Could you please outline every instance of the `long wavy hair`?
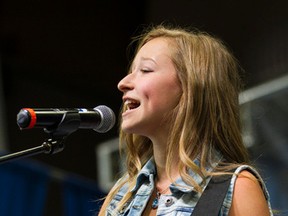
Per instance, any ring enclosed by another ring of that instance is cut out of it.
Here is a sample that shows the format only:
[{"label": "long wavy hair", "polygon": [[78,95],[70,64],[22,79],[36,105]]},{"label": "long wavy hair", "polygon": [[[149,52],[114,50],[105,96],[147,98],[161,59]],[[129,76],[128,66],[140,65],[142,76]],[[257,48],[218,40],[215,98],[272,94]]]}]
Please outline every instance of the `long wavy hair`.
[{"label": "long wavy hair", "polygon": [[[225,160],[225,166],[222,166],[221,174],[229,171],[232,167],[249,162],[247,151],[243,144],[241,133],[239,108],[238,97],[241,87],[241,82],[239,74],[240,67],[236,59],[222,41],[204,32],[161,25],[149,28],[145,33],[135,39],[139,45],[136,48],[136,54],[144,44],[155,38],[166,38],[172,51],[171,58],[174,64],[182,90],[182,94],[179,103],[169,117],[171,125],[166,151],[167,157],[166,170],[169,176],[171,176],[171,164],[174,158],[179,158],[179,171],[181,176],[184,181],[194,187],[198,192],[202,191],[201,185],[198,185],[192,177],[188,174],[188,170],[192,170],[204,179],[208,175],[212,175],[218,172],[207,173],[205,168],[209,166],[215,155],[216,151],[220,152]],[[133,195],[130,191],[135,185],[137,175],[143,166],[153,155],[152,142],[146,137],[135,134],[127,134],[120,129],[120,148],[125,151],[127,172],[122,178],[111,190],[106,198],[101,210],[100,215],[104,215],[107,206],[118,191],[124,184],[128,184],[128,191],[118,205],[117,210],[121,209],[123,206]],[[200,160],[200,167],[193,162],[197,156]]]}]

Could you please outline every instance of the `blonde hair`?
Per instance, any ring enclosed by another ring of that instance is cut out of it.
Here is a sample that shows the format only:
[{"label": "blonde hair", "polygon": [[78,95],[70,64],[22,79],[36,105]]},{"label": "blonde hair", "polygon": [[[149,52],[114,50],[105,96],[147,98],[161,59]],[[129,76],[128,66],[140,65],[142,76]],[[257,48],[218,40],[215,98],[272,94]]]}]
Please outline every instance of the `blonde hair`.
[{"label": "blonde hair", "polygon": [[[179,28],[172,28],[161,25],[152,28],[142,35],[137,38],[138,44],[136,52],[146,43],[155,38],[166,38],[171,46],[172,52],[171,58],[178,74],[178,78],[182,88],[182,94],[178,105],[169,117],[171,125],[167,146],[167,159],[166,168],[168,175],[171,174],[170,165],[173,158],[179,157],[179,168],[180,174],[184,181],[193,186],[198,192],[202,191],[201,186],[197,184],[187,171],[190,169],[204,178],[207,174],[205,167],[209,166],[215,155],[216,150],[221,152],[226,161],[226,165],[224,171],[228,171],[231,167],[248,162],[248,153],[242,142],[240,122],[238,96],[241,86],[239,75],[239,66],[237,61],[222,41],[203,32],[186,30]],[[136,180],[136,176],[143,166],[153,155],[151,142],[148,138],[134,134],[125,134],[120,128],[121,148],[124,147],[126,156],[127,173],[110,192],[107,197],[100,213],[104,215],[105,209],[111,201],[114,196],[124,184],[128,184],[128,191],[120,202],[117,209],[121,209],[126,202],[134,195],[129,191],[135,186]],[[201,163],[199,167],[193,162],[197,156]]]}]

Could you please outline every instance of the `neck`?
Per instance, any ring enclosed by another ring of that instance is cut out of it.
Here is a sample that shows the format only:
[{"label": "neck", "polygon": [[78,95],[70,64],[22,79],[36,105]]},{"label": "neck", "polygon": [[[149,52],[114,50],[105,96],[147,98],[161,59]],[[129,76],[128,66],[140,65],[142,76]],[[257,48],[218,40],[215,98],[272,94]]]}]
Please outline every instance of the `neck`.
[{"label": "neck", "polygon": [[159,138],[156,142],[156,140],[151,141],[153,142],[153,151],[154,159],[157,171],[157,188],[160,190],[166,187],[171,184],[171,179],[174,180],[179,176],[178,165],[178,158],[176,158],[172,161],[170,165],[169,165],[171,168],[170,179],[166,169],[167,159],[167,139],[163,139],[160,143]]}]

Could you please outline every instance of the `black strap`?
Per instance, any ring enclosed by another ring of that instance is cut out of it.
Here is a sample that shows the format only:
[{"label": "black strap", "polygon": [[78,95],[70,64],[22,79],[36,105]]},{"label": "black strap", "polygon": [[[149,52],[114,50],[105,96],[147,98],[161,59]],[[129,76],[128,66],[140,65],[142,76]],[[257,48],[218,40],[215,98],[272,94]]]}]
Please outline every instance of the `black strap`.
[{"label": "black strap", "polygon": [[209,182],[197,203],[191,215],[196,216],[218,216],[225,197],[227,193],[230,183],[232,175],[223,175],[221,176],[213,176]]}]

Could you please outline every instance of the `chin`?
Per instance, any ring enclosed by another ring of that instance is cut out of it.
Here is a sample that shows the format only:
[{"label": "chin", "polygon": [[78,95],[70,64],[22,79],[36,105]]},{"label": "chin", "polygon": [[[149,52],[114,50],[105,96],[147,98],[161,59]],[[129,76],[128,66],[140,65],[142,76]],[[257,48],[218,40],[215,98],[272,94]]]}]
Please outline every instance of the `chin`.
[{"label": "chin", "polygon": [[131,134],[135,132],[133,131],[135,131],[133,126],[129,125],[126,125],[122,123],[121,128],[122,131],[128,134]]},{"label": "chin", "polygon": [[135,134],[140,135],[144,134],[142,133],[138,130],[137,129],[136,127],[131,127],[133,126],[127,127],[129,126],[123,126],[123,124],[121,128],[124,133],[129,134]]},{"label": "chin", "polygon": [[133,134],[133,130],[127,129],[126,128],[122,128],[122,131],[127,134]]}]

